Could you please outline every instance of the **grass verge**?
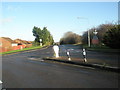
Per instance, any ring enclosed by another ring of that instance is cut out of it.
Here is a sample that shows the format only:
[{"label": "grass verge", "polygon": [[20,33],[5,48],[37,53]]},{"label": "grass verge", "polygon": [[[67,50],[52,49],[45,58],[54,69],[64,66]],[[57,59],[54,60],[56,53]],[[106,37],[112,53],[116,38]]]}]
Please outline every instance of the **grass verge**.
[{"label": "grass verge", "polygon": [[83,47],[90,51],[105,52],[106,53],[120,53],[120,49],[114,49],[104,46],[93,46],[89,47],[85,45],[85,47],[83,44]]},{"label": "grass verge", "polygon": [[0,53],[0,55],[2,55],[14,53],[24,51],[37,49],[42,48],[41,46],[32,46],[34,47],[26,48],[25,48],[21,50],[16,50],[5,52]]}]

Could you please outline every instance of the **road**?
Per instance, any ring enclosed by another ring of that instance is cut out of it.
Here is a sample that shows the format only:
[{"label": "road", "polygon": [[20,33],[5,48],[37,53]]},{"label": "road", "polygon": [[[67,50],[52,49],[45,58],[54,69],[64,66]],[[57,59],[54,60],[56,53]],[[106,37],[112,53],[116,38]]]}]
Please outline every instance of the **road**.
[{"label": "road", "polygon": [[43,61],[42,58],[45,57],[51,57],[53,56],[53,52],[52,47],[48,47],[48,48],[41,49],[23,52],[18,53],[14,54],[6,55],[2,57],[2,74],[3,88],[118,88],[118,73],[106,71],[99,70],[94,68],[90,68],[81,66],[77,66],[73,65],[60,63],[47,61]]}]

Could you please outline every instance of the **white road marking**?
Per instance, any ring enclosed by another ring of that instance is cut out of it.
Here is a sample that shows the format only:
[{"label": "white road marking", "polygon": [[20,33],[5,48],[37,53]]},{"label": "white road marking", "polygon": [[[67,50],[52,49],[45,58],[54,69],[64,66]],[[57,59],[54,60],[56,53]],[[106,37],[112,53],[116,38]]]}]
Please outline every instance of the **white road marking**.
[{"label": "white road marking", "polygon": [[29,58],[30,60],[34,60],[44,62],[42,61],[45,61],[40,58]]}]

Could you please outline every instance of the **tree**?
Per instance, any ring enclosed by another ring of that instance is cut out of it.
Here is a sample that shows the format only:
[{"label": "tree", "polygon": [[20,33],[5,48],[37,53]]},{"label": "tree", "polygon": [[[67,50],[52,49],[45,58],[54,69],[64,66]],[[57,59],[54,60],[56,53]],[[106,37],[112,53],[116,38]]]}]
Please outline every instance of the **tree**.
[{"label": "tree", "polygon": [[[92,33],[96,30],[98,32],[97,36],[99,40],[100,44],[102,44],[102,41],[105,33],[115,25],[111,23],[107,23],[109,24],[102,24],[95,28],[96,27],[94,27],[90,29],[89,30],[90,36],[90,40],[91,42],[94,34]],[[82,43],[84,44],[88,44],[88,31],[84,32],[84,34],[82,36]]]},{"label": "tree", "polygon": [[54,43],[53,37],[47,29],[47,27],[44,27],[42,31],[43,39],[42,37],[43,41],[43,44],[50,45]]},{"label": "tree", "polygon": [[119,42],[120,38],[120,25],[115,25],[114,27],[108,30],[104,36],[103,41],[103,43],[107,46],[111,48],[115,48],[116,49],[120,48],[120,40]]},{"label": "tree", "polygon": [[81,43],[81,36],[72,32],[66,32],[62,38],[60,40],[60,44],[76,44]]},{"label": "tree", "polygon": [[110,23],[106,24],[102,24],[97,27],[97,30],[98,34],[97,34],[100,42],[102,43],[103,38],[105,33],[110,29],[114,27],[114,24]]},{"label": "tree", "polygon": [[47,27],[43,27],[43,30],[42,30],[39,28],[35,26],[34,26],[33,30],[32,33],[33,31],[33,36],[35,36],[34,44],[36,45],[40,45],[40,39],[42,39],[42,44],[45,45],[50,45],[54,43],[53,37],[47,29]]},{"label": "tree", "polygon": [[35,39],[33,43],[35,45],[39,45],[40,41],[40,38],[42,38],[42,30],[39,28],[35,26],[34,26],[33,30],[32,33],[33,31],[33,36],[35,36]]}]

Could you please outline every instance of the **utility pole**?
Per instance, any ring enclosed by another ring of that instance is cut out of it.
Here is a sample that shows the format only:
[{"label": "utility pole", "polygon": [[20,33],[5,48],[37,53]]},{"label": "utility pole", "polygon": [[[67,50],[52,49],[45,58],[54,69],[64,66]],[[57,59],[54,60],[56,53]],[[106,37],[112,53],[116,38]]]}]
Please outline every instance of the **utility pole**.
[{"label": "utility pole", "polygon": [[88,29],[88,47],[90,47],[90,34]]}]

